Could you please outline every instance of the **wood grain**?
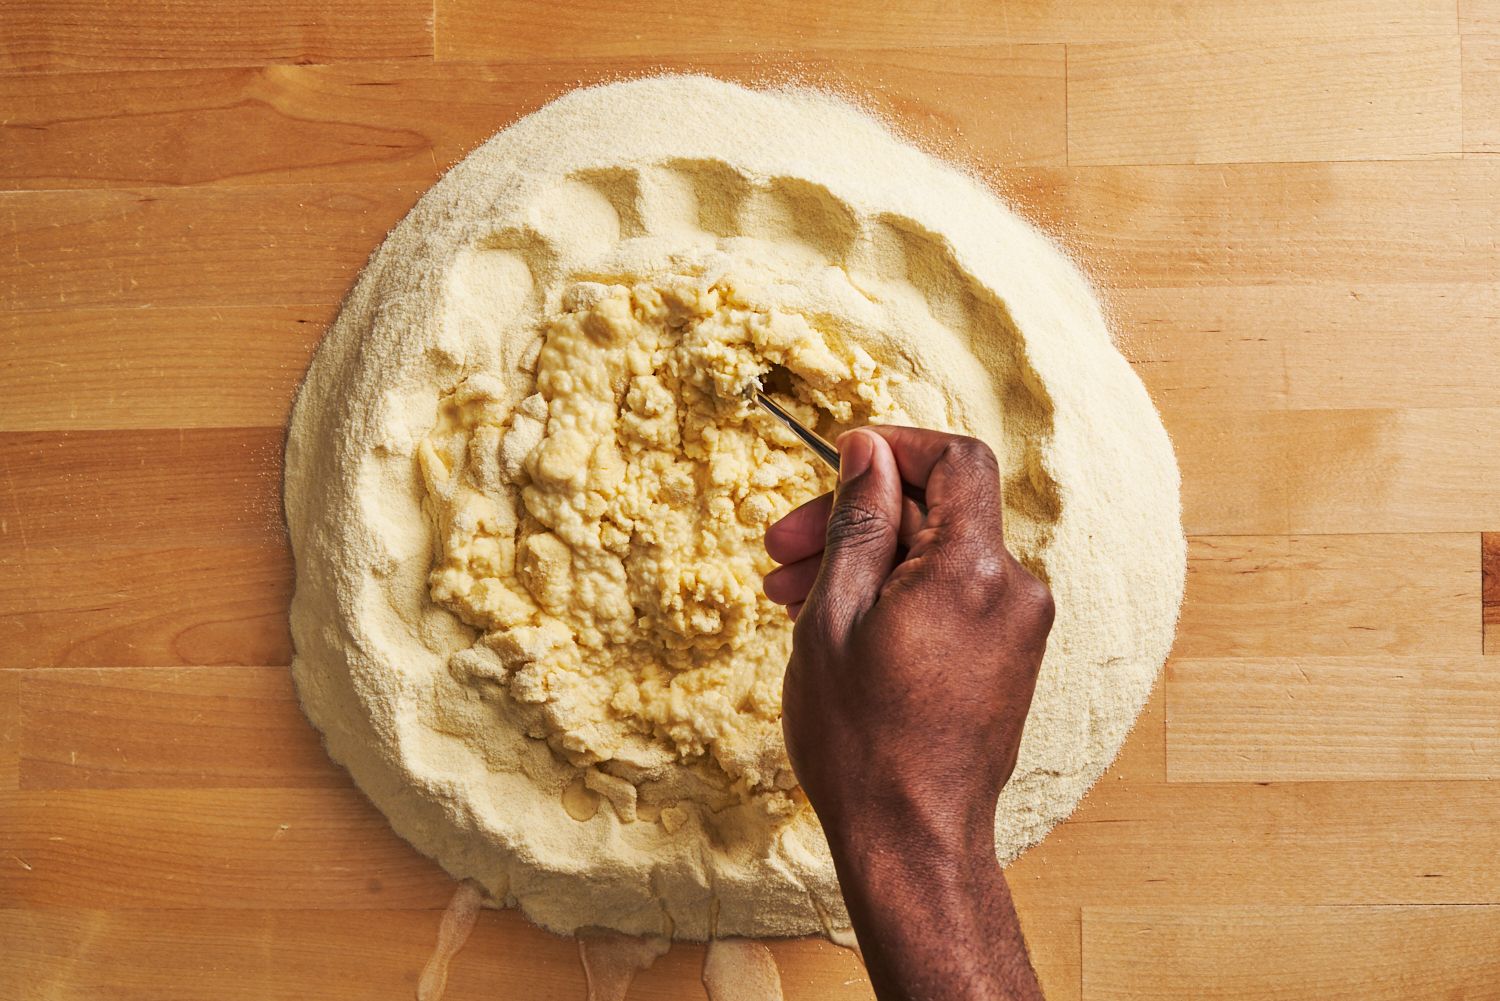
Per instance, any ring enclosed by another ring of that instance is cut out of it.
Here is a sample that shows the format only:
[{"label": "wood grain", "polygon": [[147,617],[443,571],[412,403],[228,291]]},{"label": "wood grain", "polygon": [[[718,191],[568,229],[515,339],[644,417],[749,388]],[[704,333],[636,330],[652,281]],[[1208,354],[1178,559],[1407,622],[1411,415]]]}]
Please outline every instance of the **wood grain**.
[{"label": "wood grain", "polygon": [[[1432,162],[1081,168],[1075,171],[1016,168],[994,178],[1087,259],[1112,263],[1105,284],[1135,287],[1180,287],[1190,281],[1255,286],[1297,275],[1299,282],[1487,282],[1500,267],[1500,204],[1489,194],[1500,181],[1500,162],[1472,159]],[[417,192],[410,187],[367,184],[290,184],[247,188],[0,192],[0,308],[25,310],[128,305],[276,305],[336,302],[380,236],[411,206]]]},{"label": "wood grain", "polygon": [[[1077,816],[1012,866],[1011,881],[1021,908],[1140,904],[1234,903],[1252,896],[1268,903],[1486,903],[1500,900],[1500,833],[1491,823],[1454,824],[1453,817],[1490,818],[1500,807],[1500,789],[1490,782],[1190,784],[1107,784],[1096,787]],[[0,794],[0,839],[31,868],[0,866],[0,893],[19,907],[301,908],[322,909],[442,907],[451,893],[451,881],[401,842],[361,796],[336,789],[81,789]]]},{"label": "wood grain", "polygon": [[453,893],[453,880],[394,834],[379,813],[351,787],[328,788],[212,789],[81,789],[0,793],[0,842],[30,867],[0,865],[0,895],[15,907],[295,909],[443,908]]},{"label": "wood grain", "polygon": [[[1124,2],[1048,0],[1023,4],[950,4],[929,0],[886,6],[843,0],[811,6],[785,0],[757,3],[735,0],[701,8],[687,8],[662,0],[607,0],[601,3],[512,0],[499,4],[479,0],[437,0],[436,53],[441,60],[499,58],[550,59],[564,52],[601,59],[623,54],[653,56],[848,44],[850,38],[872,47],[904,49],[915,46],[970,44],[978,40],[999,43],[1114,41],[1168,38],[1310,37],[1347,35],[1393,37],[1453,33],[1455,22],[1454,0],[1373,0],[1317,0],[1299,4],[1281,0],[1246,5],[1228,0],[1173,6],[1142,0]],[[619,23],[625,30],[599,31],[600,23]]]},{"label": "wood grain", "polygon": [[[1500,505],[1500,452],[1483,447],[1500,436],[1500,409],[1431,408],[1406,411],[1296,411],[1243,414],[1228,422],[1218,415],[1175,417],[1168,421],[1184,472],[1184,519],[1188,532],[1199,535],[1447,532],[1482,531],[1486,511]],[[281,431],[275,428],[202,428],[176,430],[29,432],[0,432],[0,466],[6,470],[7,492],[0,500],[0,555],[39,546],[76,544],[82,533],[109,546],[262,544],[282,537],[279,478]]]},{"label": "wood grain", "polygon": [[1167,425],[1173,436],[1184,475],[1184,522],[1189,534],[1479,532],[1500,504],[1500,451],[1485,445],[1500,438],[1500,408],[1428,408],[1405,410],[1293,411],[1239,414],[1228,420],[1219,415],[1168,416]]},{"label": "wood grain", "polygon": [[4,469],[8,488],[0,506],[5,529],[0,534],[0,555],[15,555],[40,547],[76,545],[84,541],[96,548],[119,546],[227,546],[264,545],[284,538],[280,496],[282,430],[275,428],[209,428],[0,433],[0,468]]},{"label": "wood grain", "polygon": [[[815,938],[770,941],[769,946],[778,963],[786,999],[853,998],[868,999],[873,997],[866,971],[852,953]],[[1030,954],[1048,1001],[1075,1001],[1079,998],[1081,931],[1078,908],[1037,907],[1029,909],[1022,919]],[[648,970],[638,975],[630,988],[629,999],[652,998],[674,1001],[684,997],[707,998],[698,982],[703,960],[703,945],[680,942]],[[538,971],[537,983],[558,975],[552,967]]]},{"label": "wood grain", "polygon": [[[1481,585],[1472,536],[1207,537],[1191,540],[1189,589],[1176,651],[1183,657],[1334,655],[1382,653],[1461,655],[1478,652],[1477,616]],[[0,589],[10,610],[0,621],[10,666],[90,666],[210,663],[285,663],[289,655],[284,622],[277,622],[290,596],[291,568],[281,546],[119,551],[102,558],[90,551],[40,550],[12,560]],[[72,580],[78,591],[68,603],[26,598]],[[268,654],[263,658],[240,659],[241,652]]]},{"label": "wood grain", "polygon": [[1343,656],[1382,654],[1469,656],[1479,652],[1475,615],[1481,589],[1473,535],[1410,534],[1357,536],[1199,537],[1190,539],[1188,588],[1174,652],[1176,658]]},{"label": "wood grain", "polygon": [[[1479,650],[1480,577],[1474,535],[1205,537],[1190,542],[1188,594],[1175,650],[1178,657],[1398,654],[1467,655]],[[291,563],[283,545],[212,548],[119,549],[102,554],[90,549],[39,549],[0,562],[7,572],[0,576],[0,646],[9,667],[288,663],[291,651],[284,616],[291,591]]]},{"label": "wood grain", "polygon": [[1488,532],[1482,534],[1481,543],[1482,585],[1482,619],[1483,649],[1485,654],[1500,654],[1500,533]]},{"label": "wood grain", "polygon": [[[48,795],[24,793],[5,799],[0,832],[24,865],[0,865],[0,889],[31,906],[132,908],[149,896],[154,907],[197,908],[209,927],[257,927],[261,918],[224,918],[212,911],[286,909],[305,914],[327,909],[426,908],[430,916],[423,949],[437,927],[432,909],[444,905],[453,884],[378,823],[365,822],[373,810],[351,791],[331,790],[181,790],[160,793],[141,790],[85,791]],[[1077,979],[1077,911],[1042,907],[1028,911],[1027,926],[1037,963],[1051,983]],[[858,967],[845,962],[824,942],[779,945],[785,983],[806,987],[805,997],[824,996],[814,991],[859,976]],[[567,966],[553,958],[514,971],[524,984],[555,976]],[[497,952],[512,957],[542,932],[527,926],[507,931],[508,948]],[[685,981],[672,975],[661,980],[662,995]],[[574,943],[557,940],[546,947],[577,953]],[[159,880],[171,885],[168,892],[149,888]],[[90,888],[89,878],[102,879],[104,884]],[[523,924],[513,912],[502,919]],[[108,955],[103,943],[92,954]],[[1077,996],[1061,988],[1059,997]]]},{"label": "wood grain", "polygon": [[1493,339],[1500,338],[1500,290],[1492,284],[1274,285],[1234,287],[1120,288],[1109,294],[1110,309],[1124,350],[1159,406],[1170,415],[1290,409],[1344,409],[1459,408],[1492,405],[1500,378],[1500,354],[1493,349]]},{"label": "wood grain", "polygon": [[1081,997],[1081,914],[1079,908],[1030,907],[1020,918],[1030,957],[1048,1001],[1078,1001]]},{"label": "wood grain", "polygon": [[1402,657],[1176,660],[1167,667],[1166,775],[1173,782],[1230,781],[1500,779],[1500,675],[1478,655],[1467,657]]},{"label": "wood grain", "polygon": [[1091,908],[1084,911],[1084,997],[1092,1001],[1168,1001],[1173,998],[1200,1001],[1282,1001],[1314,997],[1328,1001],[1372,1001],[1402,998],[1490,998],[1500,977],[1500,907],[1344,907],[1274,908],[1245,906],[1232,908]]},{"label": "wood grain", "polygon": [[292,592],[291,558],[284,543],[236,546],[134,548],[93,546],[84,544],[70,547],[38,547],[13,555],[0,556],[0,668],[190,665],[279,665],[291,662],[291,643],[287,615]]},{"label": "wood grain", "polygon": [[[210,996],[223,1001],[263,1001],[268,998],[318,997],[328,1001],[411,996],[435,941],[439,914],[431,910],[377,910],[336,913],[301,910],[276,910],[241,913],[207,910],[70,910],[0,911],[0,937],[15,945],[24,959],[0,975],[0,991],[12,985],[50,997],[107,997],[121,1001],[193,1001]],[[587,994],[576,943],[529,926],[513,912],[482,911],[471,937],[451,964],[445,998],[524,997],[531,1001],[576,1001]],[[823,941],[785,940],[773,942],[787,999],[865,999],[872,995],[855,955]],[[630,999],[705,998],[697,982],[704,947],[680,942],[630,986]]]},{"label": "wood grain", "polygon": [[264,427],[282,425],[315,345],[335,312],[331,305],[309,306],[93,309],[0,313],[0,352],[8,361],[0,371],[0,394],[7,402],[0,414],[0,431],[66,431],[143,428]]},{"label": "wood grain", "polygon": [[1500,266],[1500,203],[1491,194],[1500,183],[1500,161],[1490,158],[1433,161],[1084,167],[1007,172],[999,176],[1005,191],[1076,253],[1106,287],[1153,287],[1286,285],[1456,283],[1491,283]]},{"label": "wood grain", "polygon": [[[20,949],[24,960],[0,976],[0,989],[20,984],[51,997],[107,996],[118,1001],[193,1001],[208,996],[229,1001],[316,996],[334,1001],[392,995],[394,987],[410,995],[435,941],[438,915],[430,910],[385,910],[338,913],[295,910],[236,913],[207,910],[0,911],[0,935]],[[513,912],[483,911],[468,942],[450,965],[446,998],[510,997],[519,989],[529,1001],[576,1001],[587,993],[575,943],[529,926]],[[771,942],[787,999],[870,998],[869,984],[855,955],[824,942],[798,938]],[[705,998],[697,981],[704,951],[700,943],[679,943],[631,984],[630,999]],[[1068,979],[1047,995],[1060,1001],[1078,997],[1076,940]],[[1039,951],[1038,962],[1047,973],[1048,952]],[[1044,951],[1050,939],[1037,935]],[[1071,928],[1077,938],[1077,911]]]},{"label": "wood grain", "polygon": [[6,7],[6,31],[0,35],[0,71],[79,69],[167,68],[187,66],[255,64],[273,62],[311,62],[356,58],[415,58],[431,56],[430,8],[401,0],[242,0],[229,7],[206,0],[139,0],[129,3],[87,4],[74,0],[29,0]]},{"label": "wood grain", "polygon": [[[487,134],[478,120],[503,121],[527,110],[515,83],[528,80],[546,98],[545,82],[517,67],[513,78],[475,66],[465,77],[441,77],[426,63],[337,63],[332,65],[240,67],[111,73],[114,87],[100,89],[92,72],[0,77],[0,93],[13,114],[1,129],[9,150],[4,172],[10,188],[27,189],[375,180],[431,180]],[[211,144],[182,144],[184,135],[212,134],[223,138]]]},{"label": "wood grain", "polygon": [[[0,130],[8,154],[0,166],[0,180],[15,188],[388,181],[428,183],[499,128],[587,79],[611,78],[677,68],[746,81],[792,79],[853,91],[927,141],[962,151],[988,165],[1060,165],[1065,162],[1064,53],[1059,45],[990,45],[938,49],[797,51],[770,59],[729,53],[713,60],[560,60],[556,62],[435,65],[423,62],[365,63],[114,73],[112,88],[99,88],[92,73],[0,77],[0,102],[10,111]],[[211,144],[181,144],[183,135],[212,134],[222,138]]]},{"label": "wood grain", "polygon": [[1497,34],[1465,36],[1462,41],[1463,105],[1463,149],[1469,153],[1500,153],[1500,16],[1494,28]]},{"label": "wood grain", "polygon": [[392,225],[410,208],[419,192],[411,188],[367,185],[284,185],[216,190],[168,189],[0,192],[0,310],[40,310],[137,306],[247,306],[334,303],[341,299],[356,272]]},{"label": "wood grain", "polygon": [[1102,783],[1094,787],[1073,817],[1009,867],[1008,877],[1021,912],[1033,906],[1157,906],[1238,905],[1250,901],[1267,905],[1363,905],[1500,903],[1500,826],[1491,821],[1500,814],[1500,783],[1485,781],[1186,783]]},{"label": "wood grain", "polygon": [[[192,1001],[204,997],[258,1001],[268,997],[364,998],[390,994],[395,984],[410,992],[434,945],[439,917],[434,909],[329,911],[310,909],[236,911],[220,909],[0,910],[0,937],[14,948],[19,960],[0,969],[0,990],[11,984],[52,991],[48,997],[108,996],[123,1001]],[[528,925],[516,911],[484,910],[468,942],[450,966],[447,998],[494,997],[500,985],[531,999],[574,1001],[586,995],[576,943]],[[772,940],[787,999],[870,998],[869,981],[855,955],[820,939]],[[1027,911],[1025,929],[1034,960],[1050,1001],[1075,1001],[1079,997],[1080,929],[1078,909],[1036,908]],[[705,997],[697,982],[703,959],[702,944],[679,942],[631,985],[630,999]]]},{"label": "wood grain", "polygon": [[1459,25],[1461,33],[1500,33],[1500,0],[1459,0]]},{"label": "wood grain", "polygon": [[[851,951],[834,946],[825,940],[802,938],[770,941],[766,943],[778,964],[784,995],[787,999],[800,998],[812,1001],[822,997],[863,1001],[871,1001],[873,994],[863,965]],[[629,1001],[638,997],[674,1001],[679,998],[707,999],[701,980],[705,949],[700,943],[678,942],[647,970],[638,974],[628,990]],[[568,958],[577,963],[575,951],[558,963],[537,968],[535,982],[542,991],[558,976],[555,968]],[[1077,970],[1066,969],[1068,952],[1049,948],[1048,959],[1055,964],[1050,971],[1056,980],[1059,971],[1073,976]],[[587,995],[558,992],[558,1001]],[[472,995],[477,999],[487,996],[481,991]],[[1048,936],[1049,944],[1057,939],[1055,933]]]},{"label": "wood grain", "polygon": [[1167,705],[1164,685],[1159,679],[1148,700],[1138,716],[1117,757],[1100,782],[1161,782],[1166,780],[1165,740],[1166,713]]},{"label": "wood grain", "polygon": [[301,788],[346,785],[349,779],[328,759],[317,734],[302,715],[287,667],[177,668],[39,670],[26,672],[20,683],[20,785],[21,789],[259,787]]},{"label": "wood grain", "polygon": [[[20,737],[21,733],[19,697],[20,687],[20,671],[0,668],[0,790],[13,790],[19,787]],[[0,858],[0,866],[5,863]]]},{"label": "wood grain", "polygon": [[[1384,409],[1416,403],[1424,407],[1461,408],[1491,403],[1500,373],[1500,356],[1491,348],[1491,337],[1500,338],[1500,291],[1492,286],[1395,285],[1351,289],[1340,286],[1281,286],[1118,289],[1109,297],[1123,347],[1160,406],[1171,415],[1283,409]],[[0,413],[0,430],[272,426],[282,423],[312,346],[334,314],[332,304],[303,306],[92,309],[0,314],[0,350],[12,362],[0,370],[0,393],[8,403]]]},{"label": "wood grain", "polygon": [[[12,947],[14,959],[0,973],[0,992],[12,997],[107,997],[121,1001],[197,1001],[208,996],[229,1001],[261,1001],[268,998],[317,997],[331,1000],[414,995],[416,980],[434,944],[438,917],[432,910],[388,910],[342,913],[301,910],[264,911],[246,914],[209,910],[48,910],[0,910],[0,936]],[[580,970],[577,986],[569,982],[563,942],[543,942],[541,933],[514,929],[497,914],[484,914],[466,947],[450,968],[452,996],[468,998],[539,966],[557,963],[551,984],[544,983],[536,997],[583,997]]]},{"label": "wood grain", "polygon": [[1203,163],[1417,158],[1458,155],[1463,147],[1459,40],[1454,34],[1419,38],[1386,38],[1210,44],[1183,40],[1126,45],[1070,45],[1068,56],[1068,155],[1070,164]]}]

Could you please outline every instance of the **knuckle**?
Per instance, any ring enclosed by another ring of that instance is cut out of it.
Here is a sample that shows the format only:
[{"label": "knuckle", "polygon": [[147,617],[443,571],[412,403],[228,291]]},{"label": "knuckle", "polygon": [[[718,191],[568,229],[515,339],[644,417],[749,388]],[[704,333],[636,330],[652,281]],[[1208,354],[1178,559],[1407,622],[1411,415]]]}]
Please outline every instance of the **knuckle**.
[{"label": "knuckle", "polygon": [[997,552],[987,547],[977,547],[961,553],[955,553],[951,572],[953,577],[958,607],[965,609],[971,614],[987,616],[1003,613],[1009,602],[1008,592],[1011,573],[1004,551]]},{"label": "knuckle", "polygon": [[989,510],[991,504],[997,504],[1000,491],[1000,470],[998,458],[991,447],[979,439],[968,437],[955,437],[946,448],[945,463],[952,473],[955,485],[967,506],[975,510]]},{"label": "knuckle", "polygon": [[988,606],[1007,608],[1026,622],[1044,630],[1049,629],[1055,617],[1055,602],[1049,587],[1002,548],[997,550],[985,548],[971,556],[965,568],[965,574],[976,597]]},{"label": "knuckle", "polygon": [[1031,637],[1038,643],[1044,643],[1054,623],[1056,608],[1051,590],[1044,582],[1017,563],[1015,567],[1014,578],[1008,590],[1007,603],[1013,611],[1015,620],[1023,635]]},{"label": "knuckle", "polygon": [[882,539],[893,529],[885,515],[877,509],[859,500],[852,500],[836,505],[829,519],[826,532],[827,547],[858,546]]},{"label": "knuckle", "polygon": [[947,447],[954,457],[967,465],[971,464],[976,466],[998,468],[998,462],[992,448],[985,442],[977,438],[965,436],[958,436]]},{"label": "knuckle", "polygon": [[1008,585],[1012,576],[1012,562],[1003,551],[997,552],[987,549],[977,552],[969,565],[968,571],[975,583],[992,591],[1002,589]]},{"label": "knuckle", "polygon": [[1029,572],[1025,574],[1027,582],[1025,586],[1026,604],[1032,615],[1035,623],[1040,629],[1049,630],[1055,619],[1056,609],[1054,597],[1049,587]]},{"label": "knuckle", "polygon": [[971,437],[958,437],[948,446],[948,451],[959,467],[969,474],[966,478],[972,482],[988,484],[992,480],[998,483],[999,461],[992,448],[982,440]]}]

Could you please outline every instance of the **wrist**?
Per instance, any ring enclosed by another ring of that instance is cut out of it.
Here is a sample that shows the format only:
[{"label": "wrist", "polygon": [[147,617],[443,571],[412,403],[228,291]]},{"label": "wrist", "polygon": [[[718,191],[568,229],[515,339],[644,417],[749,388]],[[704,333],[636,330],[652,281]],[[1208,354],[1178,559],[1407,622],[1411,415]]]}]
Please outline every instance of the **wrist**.
[{"label": "wrist", "polygon": [[894,802],[887,796],[878,800],[818,810],[836,867],[862,883],[876,878],[883,881],[913,880],[933,890],[948,885],[962,886],[977,875],[999,869],[995,853],[993,806],[966,809],[955,801],[929,803],[901,797]]},{"label": "wrist", "polygon": [[1010,998],[1040,1001],[1041,995],[1029,963],[1008,887],[994,852],[993,805],[955,813],[956,799],[927,808],[892,810],[889,804],[826,819],[825,827],[851,922],[862,946],[872,982],[879,997]]},{"label": "wrist", "polygon": [[1010,896],[995,854],[993,834],[950,836],[948,829],[910,826],[892,829],[865,824],[840,829],[829,840],[835,866],[852,923],[864,944],[901,955],[912,937],[928,934],[924,929],[942,928],[954,941],[976,942],[990,937],[983,931],[990,904]]}]

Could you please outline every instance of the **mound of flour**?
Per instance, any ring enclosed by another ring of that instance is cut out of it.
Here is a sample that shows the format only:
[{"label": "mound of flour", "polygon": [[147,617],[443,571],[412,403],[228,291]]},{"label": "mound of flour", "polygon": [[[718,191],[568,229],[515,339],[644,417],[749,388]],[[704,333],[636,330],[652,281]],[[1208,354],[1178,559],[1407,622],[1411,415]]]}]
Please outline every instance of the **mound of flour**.
[{"label": "mound of flour", "polygon": [[1146,392],[1112,344],[1088,283],[1058,250],[970,177],[897,140],[876,121],[826,94],[752,90],[699,77],[662,77],[575,91],[493,137],[434,186],[377,250],[319,350],[295,406],[286,455],[285,502],[298,573],[292,615],[298,695],[333,755],[410,843],[546,927],[567,933],[588,926],[683,938],[789,935],[843,928],[847,923],[824,837],[810,809],[751,810],[722,792],[705,770],[674,758],[602,760],[560,754],[512,705],[482,628],[433,601],[429,579],[439,547],[417,457],[457,385],[482,383],[496,422],[535,397],[539,345],[577,290],[693,282],[729,287],[753,310],[794,319],[888,371],[912,422],[977,434],[993,445],[1003,464],[1007,539],[1022,560],[1052,585],[1058,612],[1016,772],[999,803],[995,825],[1002,860],[1014,857],[1065,817],[1112,760],[1148,694],[1173,637],[1185,566],[1175,457]]}]

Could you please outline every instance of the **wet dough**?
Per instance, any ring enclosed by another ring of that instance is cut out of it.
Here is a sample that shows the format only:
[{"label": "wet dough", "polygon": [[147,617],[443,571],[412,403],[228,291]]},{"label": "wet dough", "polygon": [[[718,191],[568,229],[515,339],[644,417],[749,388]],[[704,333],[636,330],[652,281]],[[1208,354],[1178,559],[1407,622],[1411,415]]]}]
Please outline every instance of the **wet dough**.
[{"label": "wet dough", "polygon": [[766,528],[791,508],[832,487],[833,473],[768,413],[747,403],[741,389],[778,366],[791,377],[779,400],[804,423],[831,428],[906,420],[890,391],[892,375],[861,346],[839,344],[794,312],[755,307],[730,282],[679,277],[626,285],[585,283],[568,290],[563,311],[546,325],[532,393],[518,401],[493,377],[473,375],[441,400],[438,425],[421,447],[420,458],[439,550],[430,585],[433,599],[482,631],[478,642],[489,655],[472,658],[469,684],[527,707],[526,726],[574,766],[613,762],[615,775],[639,777],[633,766],[660,764],[664,757],[699,767],[717,801],[726,792],[776,814],[794,810],[799,799],[780,737],[780,689],[790,644],[790,621],[761,591],[762,576],[774,566],[762,545]]}]

